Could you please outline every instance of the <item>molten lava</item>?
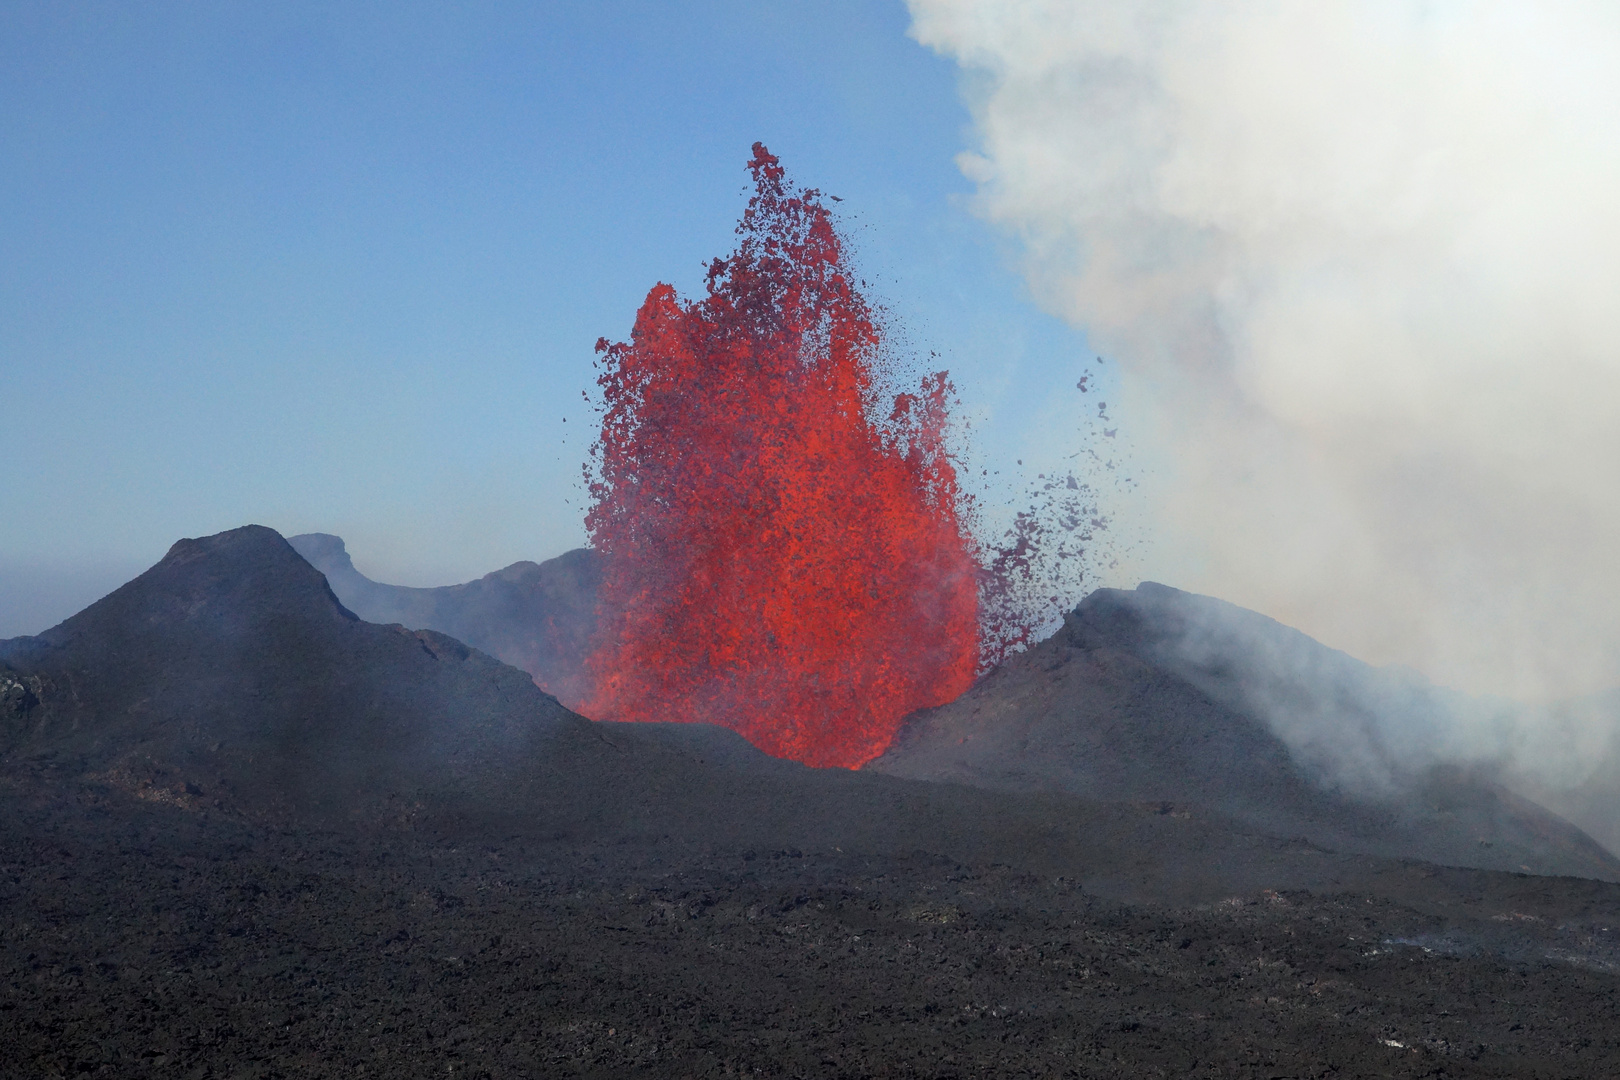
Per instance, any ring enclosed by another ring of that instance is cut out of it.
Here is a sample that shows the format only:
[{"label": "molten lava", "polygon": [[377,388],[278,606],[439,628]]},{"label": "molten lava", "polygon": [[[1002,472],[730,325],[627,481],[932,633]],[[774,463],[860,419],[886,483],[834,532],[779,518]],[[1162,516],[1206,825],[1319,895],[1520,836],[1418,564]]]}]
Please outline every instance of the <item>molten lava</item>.
[{"label": "molten lava", "polygon": [[581,711],[606,720],[716,722],[731,727],[771,754],[819,766],[855,767],[883,752],[906,713],[951,701],[971,685],[978,662],[978,569],[961,515],[957,477],[943,445],[951,387],[943,372],[925,379],[919,392],[878,400],[884,369],[880,330],[845,261],[841,239],[817,191],[791,187],[777,159],[757,143],[749,166],[757,188],[740,223],[735,254],[710,266],[705,297],[685,304],[668,284],[650,290],[627,343],[598,342],[604,408],[586,525],[604,566],[598,637],[588,665],[595,689]]}]

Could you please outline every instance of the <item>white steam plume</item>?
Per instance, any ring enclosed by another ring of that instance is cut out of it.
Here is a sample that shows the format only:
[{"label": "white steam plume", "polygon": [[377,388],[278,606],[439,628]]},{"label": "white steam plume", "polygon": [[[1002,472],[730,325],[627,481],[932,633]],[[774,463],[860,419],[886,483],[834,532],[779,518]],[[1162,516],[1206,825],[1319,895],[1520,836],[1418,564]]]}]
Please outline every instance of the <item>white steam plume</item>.
[{"label": "white steam plume", "polygon": [[1127,372],[1124,418],[1138,444],[1164,448],[1145,485],[1156,518],[1145,574],[1258,609],[1368,661],[1405,663],[1458,688],[1537,699],[1582,694],[1620,683],[1620,7],[1610,4],[1192,0],[1152,4],[996,0],[911,0],[914,37],[961,64],[980,145],[961,159],[988,215],[1025,241],[1028,278],[1042,301],[1078,325]]}]

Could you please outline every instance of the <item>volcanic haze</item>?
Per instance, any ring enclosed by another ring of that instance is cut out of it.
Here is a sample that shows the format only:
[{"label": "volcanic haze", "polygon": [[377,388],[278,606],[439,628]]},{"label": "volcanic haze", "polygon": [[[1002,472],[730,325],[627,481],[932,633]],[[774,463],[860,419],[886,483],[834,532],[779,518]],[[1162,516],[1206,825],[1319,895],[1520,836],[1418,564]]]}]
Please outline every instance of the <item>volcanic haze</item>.
[{"label": "volcanic haze", "polygon": [[1141,572],[1267,613],[1372,663],[1406,662],[1444,685],[1535,700],[1581,695],[1614,686],[1620,665],[1620,337],[1620,14],[1613,5],[1377,2],[1129,4],[910,0],[915,38],[961,64],[977,140],[960,167],[978,185],[980,209],[1022,241],[1033,291],[1126,370],[1123,416],[1139,447],[1158,447],[1141,462],[1153,544]]}]

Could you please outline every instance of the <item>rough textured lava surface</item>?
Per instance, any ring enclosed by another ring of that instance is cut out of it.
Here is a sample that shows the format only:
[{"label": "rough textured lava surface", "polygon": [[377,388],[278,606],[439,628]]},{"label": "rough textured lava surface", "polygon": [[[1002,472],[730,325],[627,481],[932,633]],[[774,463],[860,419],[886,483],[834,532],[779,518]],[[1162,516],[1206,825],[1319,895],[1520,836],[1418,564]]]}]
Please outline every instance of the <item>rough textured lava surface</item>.
[{"label": "rough textured lava surface", "polygon": [[[564,710],[523,673],[437,633],[359,622],[279,535],[262,527],[181,542],[153,569],[44,635],[0,641],[0,1077],[1606,1077],[1620,1075],[1620,884],[1378,858],[1260,827],[1262,819],[1195,803],[1107,801],[1058,786],[996,788],[812,767],[763,754],[735,732],[700,723],[593,723]],[[1145,690],[1168,670],[1130,661],[1149,637],[1129,612],[1088,611],[1063,671],[1106,666]],[[1123,711],[1067,751],[1048,732],[1008,719],[1053,754],[1086,748],[1114,763],[1161,731],[1162,713]],[[1255,738],[1215,720],[1201,752],[1218,759]],[[1049,692],[1037,653],[1007,679]],[[1154,762],[1191,777],[1170,747]]]},{"label": "rough textured lava surface", "polygon": [[685,304],[667,284],[651,289],[627,343],[600,342],[604,409],[586,526],[603,561],[598,645],[588,664],[596,686],[583,711],[597,719],[702,721],[726,724],[771,754],[819,766],[857,766],[882,752],[906,713],[951,700],[971,685],[978,663],[978,564],[959,514],[957,476],[944,446],[950,386],[942,372],[925,379],[919,391],[882,398],[884,353],[878,324],[848,263],[840,235],[818,192],[792,187],[777,159],[757,143],[750,166],[756,189],[739,226],[735,253],[711,264],[705,298]]}]

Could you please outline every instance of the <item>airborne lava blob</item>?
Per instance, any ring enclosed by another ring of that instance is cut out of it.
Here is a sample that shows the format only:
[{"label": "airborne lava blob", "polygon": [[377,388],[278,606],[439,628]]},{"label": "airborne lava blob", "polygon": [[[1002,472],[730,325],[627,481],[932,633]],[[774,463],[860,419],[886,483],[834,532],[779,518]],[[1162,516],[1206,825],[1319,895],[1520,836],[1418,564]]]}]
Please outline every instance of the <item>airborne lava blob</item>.
[{"label": "airborne lava blob", "polygon": [[817,191],[791,187],[777,158],[756,143],[750,167],[757,188],[739,226],[737,251],[709,268],[706,297],[684,304],[669,285],[655,285],[638,313],[630,343],[598,342],[604,410],[586,525],[603,560],[599,636],[588,666],[596,689],[581,711],[606,720],[715,722],[731,727],[771,754],[819,766],[856,767],[884,751],[906,713],[952,700],[970,687],[978,662],[978,568],[961,515],[957,478],[944,444],[950,386],[943,372],[925,379],[919,392],[880,401],[881,334],[845,260],[841,239]]}]

